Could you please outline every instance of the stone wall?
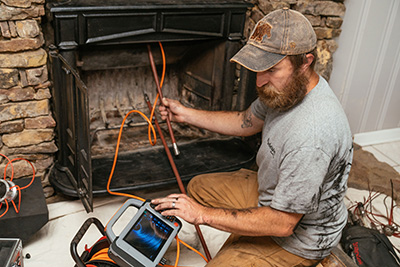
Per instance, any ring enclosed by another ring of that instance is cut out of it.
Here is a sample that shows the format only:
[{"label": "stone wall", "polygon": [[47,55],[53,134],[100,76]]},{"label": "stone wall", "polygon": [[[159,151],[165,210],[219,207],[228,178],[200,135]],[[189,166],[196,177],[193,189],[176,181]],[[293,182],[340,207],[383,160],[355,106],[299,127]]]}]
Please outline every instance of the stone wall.
[{"label": "stone wall", "polygon": [[[54,161],[54,154],[57,150],[54,139],[54,132],[55,122],[52,116],[50,106],[51,96],[49,88],[51,84],[48,78],[47,64],[48,56],[43,46],[44,40],[40,24],[45,12],[44,5],[46,0],[0,0],[0,125],[0,153],[12,159],[17,158],[23,158],[30,161],[35,166],[36,177],[44,179],[45,174]],[[14,163],[14,178],[32,176],[32,167],[25,161],[21,160]],[[6,162],[4,158],[0,158],[0,166],[2,176]],[[7,168],[7,172],[11,175],[11,168]]]},{"label": "stone wall", "polygon": [[337,48],[337,44],[334,39],[334,38],[339,36],[341,32],[341,27],[345,10],[344,0],[290,0],[253,0],[252,2],[255,6],[249,13],[249,19],[247,20],[246,31],[246,38],[249,36],[257,21],[267,14],[274,10],[286,7],[299,11],[307,17],[313,26],[318,39],[317,50],[318,60],[315,67],[317,72],[321,74],[325,78],[329,80],[332,69],[332,55]]}]

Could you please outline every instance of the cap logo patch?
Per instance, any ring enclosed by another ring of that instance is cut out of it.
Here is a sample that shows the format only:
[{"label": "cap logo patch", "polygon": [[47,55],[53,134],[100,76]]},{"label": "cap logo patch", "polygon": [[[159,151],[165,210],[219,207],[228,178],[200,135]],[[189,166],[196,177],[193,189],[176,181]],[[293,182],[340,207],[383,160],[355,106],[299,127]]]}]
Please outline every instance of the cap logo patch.
[{"label": "cap logo patch", "polygon": [[264,36],[265,36],[266,34],[269,39],[271,36],[271,29],[272,29],[271,25],[265,22],[260,22],[254,31],[250,39],[260,42],[262,41]]}]

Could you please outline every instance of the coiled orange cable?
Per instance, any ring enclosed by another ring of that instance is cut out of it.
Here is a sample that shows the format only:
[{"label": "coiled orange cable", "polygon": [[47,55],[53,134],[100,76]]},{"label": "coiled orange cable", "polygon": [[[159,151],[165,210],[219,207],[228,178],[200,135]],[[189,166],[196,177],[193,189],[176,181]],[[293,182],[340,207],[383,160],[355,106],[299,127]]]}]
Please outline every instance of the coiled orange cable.
[{"label": "coiled orange cable", "polygon": [[108,248],[104,248],[95,253],[90,260],[91,261],[98,260],[102,260],[107,262],[111,262],[115,264],[117,264],[109,257],[108,252],[109,248],[107,247]]},{"label": "coiled orange cable", "polygon": [[[7,168],[10,164],[12,170],[10,180],[11,182],[14,178],[14,168],[12,162],[19,160],[23,160],[27,162],[31,165],[33,174],[32,178],[29,184],[21,188],[19,185],[15,185],[9,188],[10,191],[14,188],[16,188],[18,192],[18,208],[16,205],[14,200],[11,200],[12,205],[13,204],[15,212],[19,214],[21,203],[22,198],[21,194],[21,190],[23,190],[31,186],[35,178],[35,169],[32,163],[29,161],[23,158],[16,158],[12,160],[11,160],[6,156],[4,154],[0,154],[0,156],[2,156],[8,160],[8,162],[5,167],[4,172],[4,180],[6,180],[7,176]],[[9,207],[8,201],[5,199],[4,201],[6,206],[6,210],[0,215],[0,218],[4,216],[8,211]],[[0,208],[2,207],[2,203],[0,203]]]}]

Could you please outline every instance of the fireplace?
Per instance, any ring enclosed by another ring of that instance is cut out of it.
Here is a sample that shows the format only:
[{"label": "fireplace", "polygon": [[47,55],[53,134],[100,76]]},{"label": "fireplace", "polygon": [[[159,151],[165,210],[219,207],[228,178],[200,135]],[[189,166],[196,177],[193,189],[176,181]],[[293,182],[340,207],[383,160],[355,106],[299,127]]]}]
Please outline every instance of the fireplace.
[{"label": "fireplace", "polygon": [[[154,102],[156,89],[148,58],[147,45],[150,44],[157,68],[161,74],[162,62],[159,42],[165,51],[167,68],[163,90],[164,96],[179,99],[184,105],[211,110],[242,110],[255,98],[254,75],[243,69],[238,69],[229,60],[242,46],[243,30],[247,11],[250,6],[247,2],[238,0],[226,1],[211,0],[147,1],[116,0],[112,1],[73,0],[52,2],[48,5],[54,32],[54,38],[50,53],[51,74],[53,81],[54,115],[57,122],[57,144],[59,148],[55,165],[50,174],[50,180],[53,186],[64,194],[81,198],[87,211],[91,211],[93,195],[105,194],[108,177],[111,169],[119,128],[126,113],[134,109],[150,115],[144,97],[145,93]],[[181,153],[174,158],[183,181],[187,181],[197,174],[218,171],[227,171],[249,166],[253,163],[255,152],[253,141],[222,136],[186,125],[172,123],[172,127]],[[112,191],[127,191],[171,185],[176,182],[161,144],[152,147],[147,140],[147,123],[137,115],[131,115],[125,123],[117,166],[111,186]],[[167,126],[159,120],[160,124],[167,136]]]}]

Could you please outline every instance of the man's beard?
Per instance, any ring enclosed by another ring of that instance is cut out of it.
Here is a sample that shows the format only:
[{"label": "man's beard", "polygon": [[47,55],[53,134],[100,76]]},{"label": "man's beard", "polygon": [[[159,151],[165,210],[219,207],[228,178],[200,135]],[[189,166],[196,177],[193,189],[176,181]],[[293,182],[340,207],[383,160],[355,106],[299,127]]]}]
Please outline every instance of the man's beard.
[{"label": "man's beard", "polygon": [[275,109],[281,111],[285,111],[296,105],[298,103],[304,98],[307,93],[307,86],[309,82],[306,76],[298,71],[295,71],[290,79],[286,84],[282,90],[279,90],[275,87],[270,84],[267,84],[261,87],[257,87],[258,96],[263,103],[272,109]]}]

